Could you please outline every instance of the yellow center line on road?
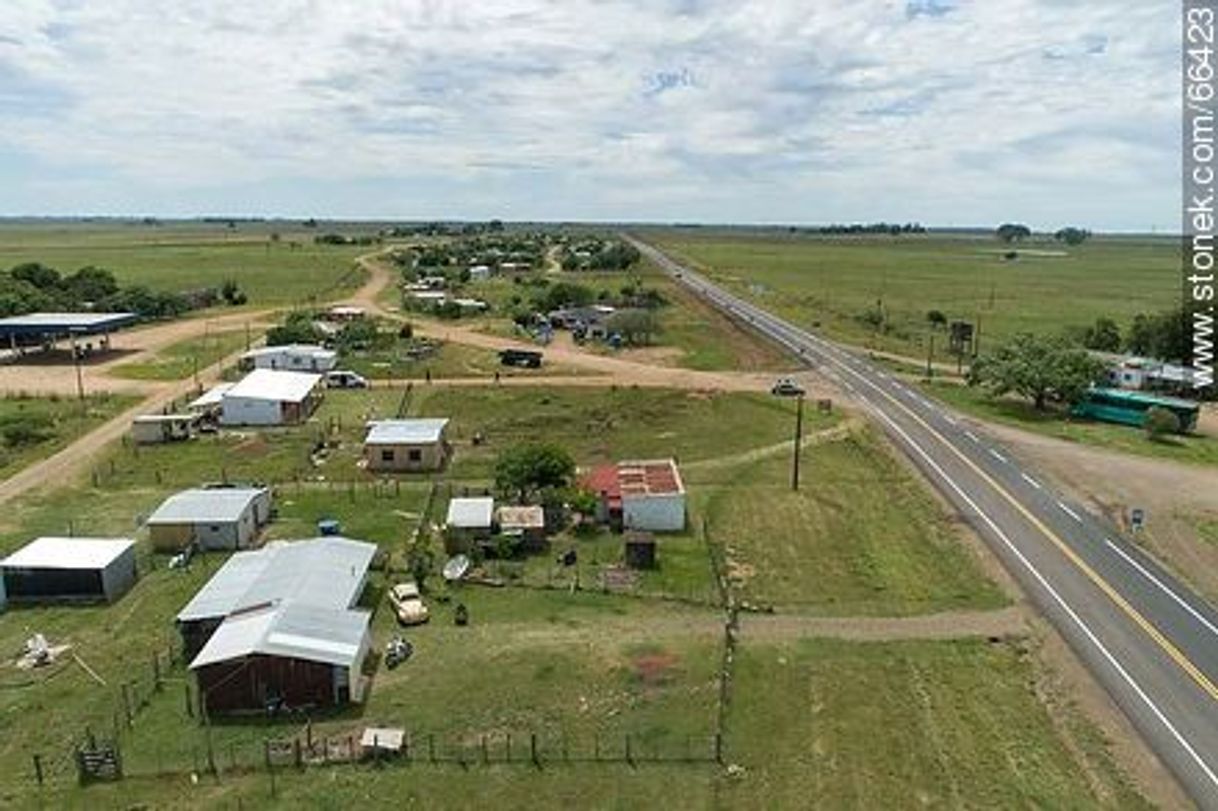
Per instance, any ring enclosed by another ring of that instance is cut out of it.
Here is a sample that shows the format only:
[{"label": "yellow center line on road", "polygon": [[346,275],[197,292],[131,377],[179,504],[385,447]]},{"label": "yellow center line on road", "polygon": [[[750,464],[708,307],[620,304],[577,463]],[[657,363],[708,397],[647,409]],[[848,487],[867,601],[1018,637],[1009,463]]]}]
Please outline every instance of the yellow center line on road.
[{"label": "yellow center line on road", "polygon": [[1178,648],[1136,609],[1110,584],[1072,549],[1068,544],[1021,503],[1016,497],[969,458],[936,429],[881,387],[867,380],[862,375],[850,370],[868,383],[951,451],[1007,501],[1031,524],[1053,543],[1056,547],[1131,619],[1214,700],[1218,702],[1218,687]]}]

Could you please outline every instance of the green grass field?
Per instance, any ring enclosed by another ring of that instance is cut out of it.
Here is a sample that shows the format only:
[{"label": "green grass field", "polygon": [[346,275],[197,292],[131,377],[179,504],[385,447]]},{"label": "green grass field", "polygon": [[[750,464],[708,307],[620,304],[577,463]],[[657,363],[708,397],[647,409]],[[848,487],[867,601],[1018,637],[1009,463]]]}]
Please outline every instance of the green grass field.
[{"label": "green grass field", "polygon": [[272,226],[265,224],[241,224],[234,231],[213,223],[174,223],[156,227],[133,224],[59,223],[37,224],[9,222],[0,225],[0,267],[7,268],[23,262],[38,261],[67,273],[89,264],[112,270],[121,285],[144,285],[154,289],[185,290],[218,286],[233,278],[249,296],[249,307],[258,308],[303,302],[339,284],[353,288],[362,277],[352,272],[354,257],[370,252],[370,247],[314,245],[312,232],[299,229],[283,229],[279,243],[271,241]]},{"label": "green grass field", "polygon": [[981,575],[955,529],[919,483],[866,428],[804,450],[800,491],[791,491],[789,453],[738,468],[731,482],[711,493],[706,511],[712,537],[726,547],[729,572],[740,595],[749,602],[779,606],[780,610],[833,615],[905,615],[964,608],[992,608],[1007,602],[999,590]]},{"label": "green grass field", "polygon": [[744,767],[744,777],[727,785],[726,802],[771,808],[810,807],[853,809],[928,807],[1148,808],[1114,765],[1100,738],[1069,706],[1046,707],[1034,693],[1035,670],[1024,641],[992,643],[979,639],[939,642],[860,643],[813,638],[787,644],[751,643],[744,640],[729,723],[735,745],[732,757]]},{"label": "green grass field", "polygon": [[[67,397],[57,398],[12,396],[0,397],[0,478],[5,478],[30,465],[52,455],[71,442],[137,402],[138,398],[124,395],[106,394],[93,394],[82,401]],[[20,426],[31,426],[34,430],[33,435],[22,431]]]},{"label": "green grass field", "polygon": [[146,360],[129,362],[114,367],[111,373],[119,377],[143,380],[180,380],[191,376],[197,370],[201,370],[238,351],[245,349],[248,343],[260,337],[258,332],[248,333],[242,329],[212,333],[178,342],[162,349]]},{"label": "green grass field", "polygon": [[[982,346],[1020,331],[1055,333],[1069,326],[1086,327],[1102,316],[1113,318],[1124,329],[1135,314],[1170,308],[1179,299],[1178,244],[1168,238],[1097,237],[1076,248],[1039,240],[1013,247],[1023,253],[1017,261],[1003,261],[1004,246],[986,235],[939,235],[891,237],[821,237],[766,231],[654,230],[644,235],[726,286],[805,327],[816,324],[831,337],[921,357],[926,353],[927,311],[938,308],[951,320],[980,321]],[[891,331],[881,335],[858,318],[881,301]]]}]

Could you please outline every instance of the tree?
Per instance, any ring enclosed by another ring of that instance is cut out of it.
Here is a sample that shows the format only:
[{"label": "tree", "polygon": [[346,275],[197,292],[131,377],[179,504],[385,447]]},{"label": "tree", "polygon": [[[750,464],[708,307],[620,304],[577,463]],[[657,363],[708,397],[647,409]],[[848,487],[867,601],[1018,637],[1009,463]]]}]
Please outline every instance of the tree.
[{"label": "tree", "polygon": [[1166,435],[1180,432],[1180,422],[1176,414],[1166,408],[1159,406],[1152,406],[1146,413],[1143,424],[1149,438],[1153,441],[1161,441]]},{"label": "tree", "polygon": [[544,312],[569,307],[587,306],[595,300],[595,292],[590,288],[579,284],[568,282],[560,282],[549,287],[537,302],[539,310]]},{"label": "tree", "polygon": [[29,262],[15,266],[10,270],[10,274],[13,279],[24,281],[36,288],[43,290],[49,290],[58,286],[61,282],[61,276],[58,271],[39,262]]},{"label": "tree", "polygon": [[312,315],[303,311],[297,311],[289,314],[282,325],[271,328],[266,335],[266,346],[278,346],[297,343],[311,344],[320,342],[322,336],[314,325]]},{"label": "tree", "polygon": [[1026,225],[1015,223],[1004,223],[997,228],[995,233],[998,239],[1006,243],[1012,243],[1030,237],[1032,232]]},{"label": "tree", "polygon": [[1135,354],[1165,360],[1183,360],[1189,357],[1192,351],[1192,340],[1191,331],[1187,326],[1191,321],[1182,309],[1178,308],[1154,314],[1139,314],[1135,317],[1127,335],[1126,346],[1129,351]]},{"label": "tree", "polygon": [[975,361],[969,373],[969,384],[984,386],[997,396],[1012,392],[1032,400],[1037,410],[1045,410],[1049,401],[1075,403],[1104,371],[1105,364],[1085,351],[1069,345],[1060,339],[1049,339],[1022,332]]},{"label": "tree", "polygon": [[606,320],[606,328],[611,333],[618,333],[626,343],[637,345],[644,345],[650,342],[655,333],[659,331],[658,320],[653,312],[639,308],[631,308],[616,311]]},{"label": "tree", "polygon": [[1055,240],[1060,241],[1072,246],[1081,244],[1089,238],[1091,234],[1089,230],[1071,226],[1059,229],[1054,235]]},{"label": "tree", "polygon": [[1102,317],[1097,319],[1094,325],[1086,329],[1082,337],[1082,343],[1086,348],[1098,351],[1111,352],[1119,352],[1121,345],[1121,337],[1118,325],[1110,318]]},{"label": "tree", "polygon": [[72,274],[64,278],[61,286],[72,299],[74,303],[98,302],[119,292],[119,285],[111,271],[93,266],[87,266],[79,269]]},{"label": "tree", "polygon": [[941,310],[933,309],[927,312],[926,318],[933,328],[938,329],[944,327],[947,323],[947,317]]},{"label": "tree", "polygon": [[494,469],[496,487],[502,492],[511,493],[524,503],[535,493],[544,488],[560,488],[568,486],[575,473],[575,462],[563,447],[550,443],[531,443],[511,447],[500,453],[496,461]]}]

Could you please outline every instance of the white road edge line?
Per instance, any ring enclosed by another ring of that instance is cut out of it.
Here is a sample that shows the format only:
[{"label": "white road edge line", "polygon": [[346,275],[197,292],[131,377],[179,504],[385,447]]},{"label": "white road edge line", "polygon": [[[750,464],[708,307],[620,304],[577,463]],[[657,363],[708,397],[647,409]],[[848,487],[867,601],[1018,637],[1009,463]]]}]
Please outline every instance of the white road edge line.
[{"label": "white road edge line", "polygon": [[1218,628],[1163,583],[1143,566],[1118,546],[1111,539],[1105,538],[1105,544],[1147,579],[1170,597],[1212,633],[1218,637]]},{"label": "white road edge line", "polygon": [[1077,512],[1073,510],[1067,505],[1059,500],[1057,504],[1060,509],[1076,521],[1082,524],[1082,519]]}]

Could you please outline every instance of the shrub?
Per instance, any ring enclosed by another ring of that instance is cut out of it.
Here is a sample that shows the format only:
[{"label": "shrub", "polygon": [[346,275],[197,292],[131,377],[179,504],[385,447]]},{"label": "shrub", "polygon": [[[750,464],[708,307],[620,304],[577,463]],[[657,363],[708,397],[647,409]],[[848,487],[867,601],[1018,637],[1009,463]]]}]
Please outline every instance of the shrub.
[{"label": "shrub", "polygon": [[1146,413],[1143,425],[1149,437],[1152,441],[1160,440],[1168,434],[1178,433],[1181,427],[1178,417],[1171,410],[1158,406],[1152,406]]}]

